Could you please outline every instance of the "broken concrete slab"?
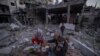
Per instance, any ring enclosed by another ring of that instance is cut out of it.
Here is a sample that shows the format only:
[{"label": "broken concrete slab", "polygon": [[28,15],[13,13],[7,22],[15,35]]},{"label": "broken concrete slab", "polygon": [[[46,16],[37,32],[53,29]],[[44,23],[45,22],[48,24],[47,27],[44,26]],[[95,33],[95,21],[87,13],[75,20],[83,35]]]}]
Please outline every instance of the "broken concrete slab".
[{"label": "broken concrete slab", "polygon": [[87,45],[79,41],[72,37],[70,37],[74,44],[75,48],[79,49],[82,53],[83,55],[88,56],[99,56],[99,54],[98,54],[92,49],[87,46],[85,46]]},{"label": "broken concrete slab", "polygon": [[5,29],[9,27],[9,23],[4,23],[0,24],[0,29]]},{"label": "broken concrete slab", "polygon": [[0,41],[8,37],[9,35],[10,37],[10,33],[7,31],[0,31]]},{"label": "broken concrete slab", "polygon": [[5,47],[5,48],[0,49],[0,54],[10,54],[12,50],[13,49],[9,47]]},{"label": "broken concrete slab", "polygon": [[75,25],[73,24],[65,23],[64,25],[66,29],[73,30],[75,30]]},{"label": "broken concrete slab", "polygon": [[18,29],[21,28],[17,25],[13,23],[11,23],[10,26],[12,30]]}]

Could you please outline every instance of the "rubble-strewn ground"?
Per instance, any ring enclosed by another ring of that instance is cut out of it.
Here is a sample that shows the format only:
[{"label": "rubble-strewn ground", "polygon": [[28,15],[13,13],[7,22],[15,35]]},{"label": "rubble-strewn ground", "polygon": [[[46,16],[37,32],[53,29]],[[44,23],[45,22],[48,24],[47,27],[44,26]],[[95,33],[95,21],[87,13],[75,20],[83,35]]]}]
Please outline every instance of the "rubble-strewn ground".
[{"label": "rubble-strewn ground", "polygon": [[[29,47],[27,46],[32,46],[31,41],[31,39],[34,34],[38,28],[42,29],[43,31],[43,35],[46,40],[52,39],[52,36],[51,36],[55,31],[59,31],[60,32],[59,26],[57,25],[49,25],[45,27],[44,25],[41,24],[37,25],[33,27],[26,27],[21,30],[17,31],[8,31],[9,32],[7,33],[8,32],[6,31],[5,35],[6,33],[9,34],[7,36],[7,38],[4,38],[6,39],[1,42],[0,40],[0,43],[6,43],[4,46],[0,46],[1,47],[0,50],[2,49],[4,52],[2,52],[1,50],[0,53],[2,53],[9,55],[8,54],[15,56],[28,56],[29,54],[23,52],[24,48]],[[82,55],[79,50],[75,49],[68,49],[68,52],[65,54],[68,56],[82,56]],[[68,32],[69,33],[74,31],[71,31],[65,30],[64,36],[68,36]],[[6,46],[7,48],[6,49],[10,49],[9,50],[5,50],[5,48]],[[3,32],[5,32],[4,30]],[[7,52],[5,53],[5,51]],[[50,34],[47,34],[48,33]]]}]

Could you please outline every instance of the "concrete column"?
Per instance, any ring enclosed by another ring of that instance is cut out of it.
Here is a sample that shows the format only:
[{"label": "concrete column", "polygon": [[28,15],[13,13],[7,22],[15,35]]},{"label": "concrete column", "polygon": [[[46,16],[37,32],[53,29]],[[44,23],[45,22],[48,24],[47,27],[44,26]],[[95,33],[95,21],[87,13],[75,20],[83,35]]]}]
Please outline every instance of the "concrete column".
[{"label": "concrete column", "polygon": [[56,0],[56,4],[60,3],[58,2],[60,1]]},{"label": "concrete column", "polygon": [[70,15],[70,4],[68,4],[67,15],[67,23],[69,23]]},{"label": "concrete column", "polygon": [[81,12],[80,16],[79,17],[79,24],[81,22],[84,11],[86,4],[84,4],[82,9]]},{"label": "concrete column", "polygon": [[46,24],[48,24],[48,10],[46,8]]},{"label": "concrete column", "polygon": [[70,15],[70,4],[68,4],[67,16],[67,23],[69,23]]}]

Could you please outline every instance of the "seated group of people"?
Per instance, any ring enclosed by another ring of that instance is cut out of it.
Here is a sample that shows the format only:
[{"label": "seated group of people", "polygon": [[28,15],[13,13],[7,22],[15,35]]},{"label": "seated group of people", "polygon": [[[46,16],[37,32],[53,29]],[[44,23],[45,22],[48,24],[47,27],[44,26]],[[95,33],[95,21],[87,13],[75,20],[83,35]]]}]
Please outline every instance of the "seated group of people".
[{"label": "seated group of people", "polygon": [[[35,44],[37,44],[41,46],[41,53],[45,53],[46,54],[41,54],[38,56],[48,56],[49,55],[50,56],[50,53],[53,53],[54,55],[55,56],[66,56],[66,54],[68,47],[68,38],[64,38],[59,34],[61,33],[56,32],[53,39],[51,40],[44,40],[42,34],[38,32],[32,39],[33,46]],[[52,48],[51,48],[50,43],[54,43],[56,45]],[[43,47],[44,47],[44,48],[43,49]],[[46,50],[45,51],[45,49],[46,49]]]}]

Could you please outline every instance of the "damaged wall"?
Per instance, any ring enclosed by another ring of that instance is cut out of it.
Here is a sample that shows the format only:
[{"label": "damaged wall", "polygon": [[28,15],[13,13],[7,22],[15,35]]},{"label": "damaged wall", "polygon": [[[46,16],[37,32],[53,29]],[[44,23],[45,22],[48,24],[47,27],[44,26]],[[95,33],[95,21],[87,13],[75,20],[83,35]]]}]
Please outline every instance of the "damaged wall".
[{"label": "damaged wall", "polygon": [[0,3],[0,23],[8,23],[10,18],[10,12],[9,7],[6,3],[8,2],[3,2],[5,1],[1,2]]}]

